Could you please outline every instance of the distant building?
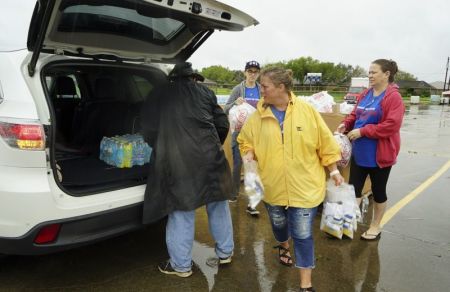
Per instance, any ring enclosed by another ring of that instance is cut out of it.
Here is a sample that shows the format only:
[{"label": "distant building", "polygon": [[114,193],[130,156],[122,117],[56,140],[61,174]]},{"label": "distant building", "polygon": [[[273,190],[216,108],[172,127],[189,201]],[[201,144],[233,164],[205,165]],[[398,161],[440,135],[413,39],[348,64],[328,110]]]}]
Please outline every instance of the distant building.
[{"label": "distant building", "polygon": [[404,80],[395,81],[395,83],[399,86],[400,90],[403,95],[424,95],[428,96],[431,94],[435,94],[441,91],[437,89],[428,83],[424,81]]},{"label": "distant building", "polygon": [[434,89],[434,87],[428,83],[424,81],[420,81],[404,80],[400,80],[395,82],[401,89],[409,88],[420,89]]},{"label": "distant building", "polygon": [[436,81],[429,84],[431,85],[435,88],[441,90],[445,89],[444,88],[444,82],[442,81]]}]

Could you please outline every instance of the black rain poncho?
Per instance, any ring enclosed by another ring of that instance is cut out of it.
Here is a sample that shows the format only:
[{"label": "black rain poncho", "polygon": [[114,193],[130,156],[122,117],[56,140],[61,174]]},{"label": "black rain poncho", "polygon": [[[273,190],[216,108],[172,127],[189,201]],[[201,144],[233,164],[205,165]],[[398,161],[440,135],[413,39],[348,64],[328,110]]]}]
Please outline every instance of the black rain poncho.
[{"label": "black rain poncho", "polygon": [[147,101],[143,111],[142,124],[144,135],[147,141],[153,148],[152,160],[145,194],[143,220],[145,224],[155,221],[176,210],[189,211],[211,202],[231,199],[231,172],[223,150],[222,145],[228,133],[229,125],[227,117],[217,102],[215,94],[205,86],[197,83],[186,77],[180,77],[155,92]]}]

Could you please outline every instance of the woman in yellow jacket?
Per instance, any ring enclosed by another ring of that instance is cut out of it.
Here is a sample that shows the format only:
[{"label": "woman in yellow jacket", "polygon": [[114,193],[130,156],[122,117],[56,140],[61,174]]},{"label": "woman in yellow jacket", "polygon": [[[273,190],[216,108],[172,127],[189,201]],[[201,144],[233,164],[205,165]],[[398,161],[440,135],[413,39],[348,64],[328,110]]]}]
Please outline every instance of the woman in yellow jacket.
[{"label": "woman in yellow jacket", "polygon": [[258,161],[259,173],[265,189],[264,202],[269,214],[275,239],[279,242],[278,248],[280,264],[289,266],[293,264],[289,250],[289,238],[292,237],[295,255],[295,267],[299,268],[300,274],[300,291],[313,291],[311,279],[311,274],[315,264],[314,253],[314,243],[312,233],[313,222],[318,206],[324,199],[326,187],[326,174],[324,169],[326,165],[337,186],[342,183],[343,179],[336,167],[336,161],[341,160],[340,149],[331,132],[317,111],[310,105],[297,98],[291,91],[293,83],[292,71],[281,68],[270,68],[262,72],[260,80],[262,98],[258,104],[256,112],[251,116],[242,129],[237,139],[244,162],[248,162],[254,159]]}]

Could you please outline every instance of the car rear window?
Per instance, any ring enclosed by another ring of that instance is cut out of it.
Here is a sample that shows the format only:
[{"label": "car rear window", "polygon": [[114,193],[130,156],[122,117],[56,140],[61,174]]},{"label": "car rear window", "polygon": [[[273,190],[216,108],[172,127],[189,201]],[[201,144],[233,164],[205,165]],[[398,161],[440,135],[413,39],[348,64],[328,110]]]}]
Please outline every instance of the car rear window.
[{"label": "car rear window", "polygon": [[139,14],[135,9],[105,5],[98,6],[88,5],[73,5],[63,9],[61,20],[58,26],[58,31],[69,32],[94,32],[121,35],[153,43],[162,44],[167,43],[186,27],[184,23],[177,20],[166,17],[152,17]]}]

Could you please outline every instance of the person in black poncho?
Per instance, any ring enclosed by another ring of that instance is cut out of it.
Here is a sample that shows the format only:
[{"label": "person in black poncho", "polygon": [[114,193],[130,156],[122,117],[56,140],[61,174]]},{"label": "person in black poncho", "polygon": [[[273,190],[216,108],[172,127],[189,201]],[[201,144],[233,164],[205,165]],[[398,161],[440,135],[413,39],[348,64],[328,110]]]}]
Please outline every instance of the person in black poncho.
[{"label": "person in black poncho", "polygon": [[166,227],[166,241],[170,259],[157,266],[162,273],[186,277],[192,275],[192,249],[195,230],[195,210],[201,206],[206,205],[211,233],[216,243],[215,248],[219,264],[230,264],[234,246],[232,225],[228,201],[232,195],[231,172],[222,147],[228,133],[229,125],[227,117],[217,102],[217,98],[213,92],[205,86],[196,82],[204,77],[194,72],[190,63],[185,62],[176,65],[169,75],[169,82],[160,88],[156,89],[146,102],[142,114],[142,126],[144,137],[153,149],[152,161],[145,194],[143,220],[145,224],[158,220],[167,215],[168,219]]}]

